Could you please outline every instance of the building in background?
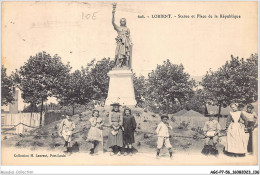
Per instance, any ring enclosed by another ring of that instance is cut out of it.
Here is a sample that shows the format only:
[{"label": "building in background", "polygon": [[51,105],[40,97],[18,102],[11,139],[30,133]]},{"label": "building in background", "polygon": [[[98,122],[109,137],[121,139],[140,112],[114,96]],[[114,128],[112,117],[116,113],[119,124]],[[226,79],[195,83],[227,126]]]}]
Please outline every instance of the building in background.
[{"label": "building in background", "polygon": [[17,88],[15,88],[14,91],[14,99],[13,103],[9,103],[8,105],[2,106],[1,107],[1,112],[4,113],[10,113],[15,114],[20,112],[23,111],[24,107],[25,107],[25,103],[24,103],[22,98],[21,95],[21,91]]}]

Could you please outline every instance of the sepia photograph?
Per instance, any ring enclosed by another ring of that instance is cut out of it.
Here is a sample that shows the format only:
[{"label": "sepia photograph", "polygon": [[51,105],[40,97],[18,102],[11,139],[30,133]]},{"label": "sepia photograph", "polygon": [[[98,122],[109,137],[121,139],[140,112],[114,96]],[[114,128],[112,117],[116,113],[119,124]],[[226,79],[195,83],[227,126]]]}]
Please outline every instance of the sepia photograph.
[{"label": "sepia photograph", "polygon": [[[258,165],[258,1],[186,1],[140,1],[103,1],[1,1],[1,8],[1,165],[10,165],[141,165]],[[259,174],[259,170],[249,173]]]}]

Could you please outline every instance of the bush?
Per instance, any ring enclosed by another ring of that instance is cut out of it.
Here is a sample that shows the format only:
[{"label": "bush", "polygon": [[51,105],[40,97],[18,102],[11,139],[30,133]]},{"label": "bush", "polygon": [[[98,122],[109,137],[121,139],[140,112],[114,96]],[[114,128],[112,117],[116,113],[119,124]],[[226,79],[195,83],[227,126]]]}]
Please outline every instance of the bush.
[{"label": "bush", "polygon": [[189,127],[190,122],[183,121],[179,124],[178,129],[187,129],[188,125]]}]

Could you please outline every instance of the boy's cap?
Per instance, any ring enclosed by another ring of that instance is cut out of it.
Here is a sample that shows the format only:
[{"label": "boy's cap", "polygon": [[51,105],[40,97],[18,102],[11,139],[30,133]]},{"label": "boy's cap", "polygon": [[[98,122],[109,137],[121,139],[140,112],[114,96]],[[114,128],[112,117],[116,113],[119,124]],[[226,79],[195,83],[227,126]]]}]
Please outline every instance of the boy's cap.
[{"label": "boy's cap", "polygon": [[165,118],[169,119],[168,115],[161,115],[161,119]]}]

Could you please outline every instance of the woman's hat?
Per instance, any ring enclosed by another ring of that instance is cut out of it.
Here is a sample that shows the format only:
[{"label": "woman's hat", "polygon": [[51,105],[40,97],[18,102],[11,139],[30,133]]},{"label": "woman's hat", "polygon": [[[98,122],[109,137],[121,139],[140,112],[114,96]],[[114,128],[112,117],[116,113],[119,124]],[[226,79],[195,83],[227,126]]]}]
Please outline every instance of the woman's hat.
[{"label": "woman's hat", "polygon": [[114,103],[109,106],[122,106],[118,103]]},{"label": "woman's hat", "polygon": [[169,119],[168,115],[161,115],[161,119],[165,118]]}]

